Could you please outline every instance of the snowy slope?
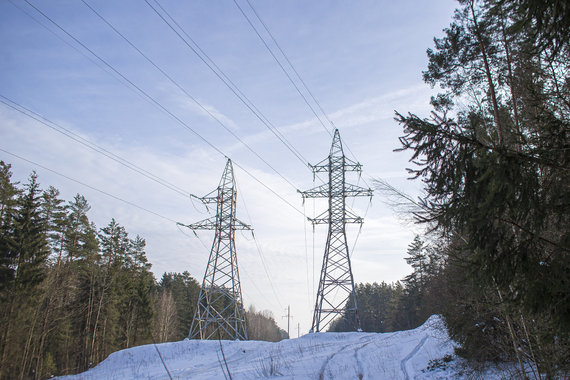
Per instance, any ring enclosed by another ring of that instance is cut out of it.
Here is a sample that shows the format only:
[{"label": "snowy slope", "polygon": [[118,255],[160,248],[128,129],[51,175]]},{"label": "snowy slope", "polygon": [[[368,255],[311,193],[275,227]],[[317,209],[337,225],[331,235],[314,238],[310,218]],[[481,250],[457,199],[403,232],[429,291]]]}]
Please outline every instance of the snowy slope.
[{"label": "snowy slope", "polygon": [[223,363],[222,348],[232,380],[265,378],[298,379],[454,379],[462,378],[458,358],[448,363],[437,361],[441,366],[435,370],[426,370],[431,360],[441,359],[446,355],[453,355],[453,344],[449,339],[440,317],[432,316],[424,325],[412,330],[390,333],[317,333],[275,343],[255,341],[212,341],[186,340],[179,342],[140,346],[114,353],[94,368],[82,374],[65,377],[65,379],[169,379],[168,370],[173,379],[230,379]]}]

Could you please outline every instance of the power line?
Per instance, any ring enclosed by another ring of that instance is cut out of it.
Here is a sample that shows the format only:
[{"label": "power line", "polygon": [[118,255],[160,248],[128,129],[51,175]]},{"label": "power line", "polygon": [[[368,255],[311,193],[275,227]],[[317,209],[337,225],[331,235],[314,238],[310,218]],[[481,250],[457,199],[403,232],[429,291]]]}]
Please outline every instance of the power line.
[{"label": "power line", "polygon": [[[261,35],[250,19],[236,0],[233,0],[235,4],[263,44],[297,91],[307,105],[331,138],[333,136],[329,129],[325,125],[317,113],[291,77],[285,68],[273,52],[272,50],[265,40]],[[261,23],[281,53],[285,58],[287,62],[308,92],[316,103],[318,104],[321,111],[328,120],[328,117],[316,99],[308,89],[308,88],[283,51],[267,27],[249,1],[247,1],[257,18]],[[332,127],[332,123],[329,119],[329,122]]]},{"label": "power line", "polygon": [[[307,92],[318,107],[321,112],[333,128],[336,128],[334,124],[322,107],[320,103],[301,76],[267,26],[249,0],[246,0],[249,6],[285,60]],[[233,0],[236,5],[256,34],[261,40],[266,48],[285,74],[294,87],[328,134],[332,137],[332,133],[325,125],[314,109],[310,104],[307,99],[302,93],[297,85],[273,52],[270,47],[254,25],[250,19],[239,5],[237,0]],[[344,145],[357,162],[358,161],[355,155],[346,143]],[[363,178],[363,182],[370,188],[368,184]]]},{"label": "power line", "polygon": [[108,158],[120,164],[137,173],[142,175],[175,192],[182,195],[187,198],[188,197],[188,193],[179,187],[155,175],[148,171],[125,159],[90,141],[50,120],[39,114],[25,107],[11,99],[1,94],[0,97],[5,100],[0,99],[0,102],[20,113],[63,135]]},{"label": "power line", "polygon": [[223,152],[203,137],[187,124],[167,109],[160,103],[134,83],[105,60],[98,55],[78,39],[62,27],[34,5],[27,0],[23,0],[27,3],[59,29],[71,38],[77,43],[98,59],[106,66],[135,88],[151,102],[156,106],[157,106],[184,126],[184,127],[192,132],[199,138],[212,148],[225,157],[227,157]]},{"label": "power line", "polygon": [[252,153],[264,163],[279,176],[296,190],[297,188],[294,184],[279,172],[244,141],[228,127],[206,107],[204,106],[182,86],[145,54],[96,10],[84,0],[80,0],[117,34],[143,57],[148,62],[154,67],[198,106],[218,123],[222,127],[242,144]]},{"label": "power line", "polygon": [[298,213],[302,214],[304,213],[280,195],[274,190],[267,185],[247,170],[241,165],[236,162],[233,161],[233,164],[242,170],[247,174],[253,179],[264,187],[276,196],[283,202],[289,206],[293,209]]},{"label": "power line", "polygon": [[[355,252],[355,248],[356,246],[362,231],[363,224],[361,224],[358,232],[352,247],[352,249],[350,253],[350,257],[353,258]],[[363,219],[365,219],[367,215],[371,204],[371,199],[370,201],[367,206],[367,207],[363,216]]]},{"label": "power line", "polygon": [[[308,162],[303,156],[286,138],[261,112],[253,103],[249,98],[247,98],[239,88],[200,47],[188,34],[172,16],[155,0],[155,2],[162,11],[180,30],[182,34],[147,0],[145,2],[167,25],[184,43],[230,90],[287,148],[306,167],[310,169]],[[188,40],[182,36],[183,33],[188,39]],[[189,40],[193,43],[191,44],[187,41]]]},{"label": "power line", "polygon": [[[177,116],[170,111],[159,102],[139,87],[105,60],[98,55],[92,50],[62,27],[43,12],[27,0],[23,0],[54,25],[80,45],[103,63],[140,92],[147,99],[153,104],[165,112],[176,121],[225,158],[229,158],[224,152],[210,142]],[[234,164],[241,169],[252,178],[275,195],[285,203],[291,207],[297,212],[302,214],[302,212],[251,173],[242,166],[234,162]]]},{"label": "power line", "polygon": [[[275,44],[291,68],[309,94],[329,123],[334,127],[334,125],[323,108],[320,103],[310,90],[303,79],[298,72],[295,67],[289,59],[287,55],[283,50],[265,23],[261,18],[258,13],[249,0],[246,0],[248,4]],[[328,133],[332,136],[331,132],[325,127]]]},{"label": "power line", "polygon": [[307,219],[306,214],[305,205],[303,202],[303,209],[304,217],[303,215],[304,225],[304,234],[305,256],[306,271],[307,289],[307,294],[309,305],[309,309],[312,307],[311,302],[310,284],[309,279],[309,266],[308,253],[307,232]]},{"label": "power line", "polygon": [[8,151],[0,147],[0,151],[1,151],[12,156],[48,171],[69,180],[103,194],[112,198],[149,213],[171,222],[176,223],[176,221],[170,218],[157,213],[146,208],[138,205],[132,202],[119,197],[80,181],[40,164]]},{"label": "power line", "polygon": [[[102,70],[106,72],[122,84],[124,84],[120,79],[116,77],[114,73],[108,71],[98,62],[94,60],[89,56],[75,46],[71,44],[40,21],[30,13],[11,0],[8,0],[13,6],[25,14],[33,20],[39,25],[45,29],[53,35],[62,42],[73,49],[87,59],[97,66]],[[132,89],[129,87],[130,91]]]},{"label": "power line", "polygon": [[[242,267],[241,269],[240,267],[240,273],[244,274],[250,281],[256,289],[261,297],[270,303],[272,303],[259,288],[255,282],[248,274],[246,270]],[[199,241],[206,251],[207,252],[211,251],[210,250],[195,231],[193,231],[195,236],[196,236]],[[184,232],[180,227],[181,224],[177,223],[177,227],[182,234],[190,238],[191,236]],[[247,296],[248,295],[246,291],[242,290],[245,295]],[[271,283],[271,279],[269,275],[268,274],[268,278]],[[279,303],[279,307],[282,307],[282,304]],[[275,300],[279,299],[276,296]],[[243,203],[243,197],[241,197],[242,201]],[[250,223],[251,223],[251,218],[249,219]],[[236,187],[237,185],[237,180],[236,182]]]},{"label": "power line", "polygon": [[[258,253],[260,258],[266,275],[268,279],[274,295],[281,308],[283,308],[283,304],[282,304],[273,284],[273,282],[265,261],[262,251],[252,230],[253,239]],[[253,221],[250,215],[243,196],[239,190],[238,184],[236,179],[236,187],[238,190],[238,194],[240,194],[240,197],[248,218],[248,219],[252,225]]]}]

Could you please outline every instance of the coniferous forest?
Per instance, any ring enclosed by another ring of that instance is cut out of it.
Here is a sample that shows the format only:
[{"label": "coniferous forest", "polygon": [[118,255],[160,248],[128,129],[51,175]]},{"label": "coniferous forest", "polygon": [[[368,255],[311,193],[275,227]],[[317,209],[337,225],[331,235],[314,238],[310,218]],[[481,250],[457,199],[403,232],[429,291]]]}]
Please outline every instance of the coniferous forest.
[{"label": "coniferous forest", "polygon": [[[143,344],[182,340],[189,332],[200,287],[197,281],[188,273],[165,273],[159,281],[155,280],[145,253],[145,240],[139,236],[133,237],[113,218],[106,227],[99,228],[90,221],[87,215],[91,207],[86,199],[78,194],[70,201],[61,200],[58,190],[53,187],[42,189],[34,172],[25,184],[13,183],[10,164],[0,162],[0,379],[46,378],[51,376],[81,372],[97,364],[114,351]],[[269,312],[257,312],[251,307],[247,314],[249,335],[260,340],[276,341],[285,337]]]}]

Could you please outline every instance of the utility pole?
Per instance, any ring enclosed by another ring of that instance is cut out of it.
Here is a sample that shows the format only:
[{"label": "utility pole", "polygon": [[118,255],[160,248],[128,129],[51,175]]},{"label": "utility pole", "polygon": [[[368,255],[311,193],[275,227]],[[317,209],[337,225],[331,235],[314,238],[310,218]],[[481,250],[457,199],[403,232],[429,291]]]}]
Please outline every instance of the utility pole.
[{"label": "utility pole", "polygon": [[287,314],[286,316],[282,316],[282,318],[287,318],[287,331],[288,337],[290,340],[290,319],[293,318],[290,314],[290,306],[289,304],[287,310]]},{"label": "utility pole", "polygon": [[300,336],[300,323],[298,323],[298,339]]},{"label": "utility pole", "polygon": [[189,334],[189,339],[220,339],[247,340],[247,334],[235,244],[235,230],[252,230],[250,226],[236,219],[236,202],[237,194],[233,171],[232,161],[228,160],[218,188],[203,197],[194,197],[200,200],[204,205],[217,204],[216,216],[193,224],[186,225],[180,224],[194,231],[199,230],[215,230],[215,235],[192,323]]},{"label": "utility pole", "polygon": [[360,324],[354,282],[346,236],[346,223],[357,223],[362,224],[363,219],[346,209],[346,197],[368,196],[372,197],[373,193],[372,189],[367,189],[346,183],[345,177],[347,172],[356,172],[361,173],[362,168],[360,164],[345,157],[338,129],[335,130],[329,157],[315,165],[310,165],[314,174],[328,172],[329,182],[307,191],[300,192],[304,200],[308,198],[328,198],[329,209],[314,218],[309,218],[313,225],[322,224],[328,224],[328,232],[313,319],[311,332],[323,331],[333,320],[340,316],[344,317],[345,312],[354,329],[360,332]]}]

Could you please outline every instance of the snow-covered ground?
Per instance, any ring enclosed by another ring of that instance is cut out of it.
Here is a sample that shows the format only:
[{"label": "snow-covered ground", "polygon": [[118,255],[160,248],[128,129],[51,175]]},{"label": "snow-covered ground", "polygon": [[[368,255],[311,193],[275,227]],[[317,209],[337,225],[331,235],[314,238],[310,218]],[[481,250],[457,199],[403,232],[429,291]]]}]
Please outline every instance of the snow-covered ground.
[{"label": "snow-covered ground", "polygon": [[[229,379],[238,380],[270,378],[279,379],[430,379],[459,379],[467,376],[461,360],[453,355],[453,345],[439,316],[432,316],[421,326],[412,330],[389,333],[316,333],[276,343],[257,341],[206,341],[192,340],[135,347],[114,353],[96,367],[78,375],[65,377],[65,379],[170,379]],[[500,378],[499,373],[490,369],[482,377],[486,379]]]}]

